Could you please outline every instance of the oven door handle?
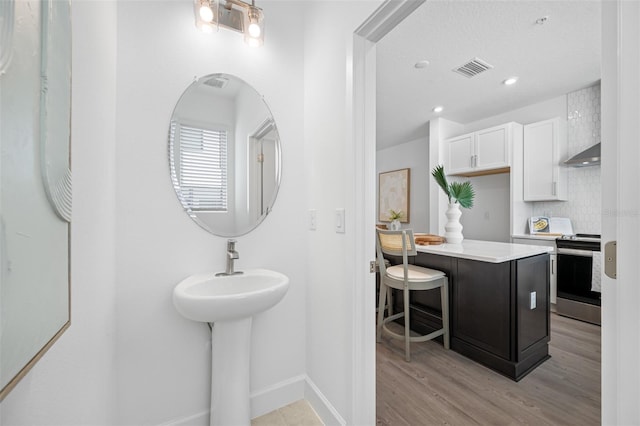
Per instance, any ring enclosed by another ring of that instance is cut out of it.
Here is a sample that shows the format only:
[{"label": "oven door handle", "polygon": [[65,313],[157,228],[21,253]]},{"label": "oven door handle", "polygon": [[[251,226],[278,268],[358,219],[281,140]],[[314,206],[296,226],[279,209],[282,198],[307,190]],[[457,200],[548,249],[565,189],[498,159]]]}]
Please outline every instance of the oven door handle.
[{"label": "oven door handle", "polygon": [[593,251],[576,249],[564,248],[557,248],[557,253],[560,254],[576,256],[585,257],[593,257]]}]

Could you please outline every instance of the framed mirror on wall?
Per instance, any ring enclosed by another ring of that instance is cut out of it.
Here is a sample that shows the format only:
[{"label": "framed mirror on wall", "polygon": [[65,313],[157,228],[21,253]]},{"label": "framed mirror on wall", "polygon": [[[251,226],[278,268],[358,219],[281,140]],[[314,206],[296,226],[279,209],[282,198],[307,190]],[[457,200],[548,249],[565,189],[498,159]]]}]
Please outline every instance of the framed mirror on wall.
[{"label": "framed mirror on wall", "polygon": [[70,273],[71,172],[70,161],[71,65],[71,8],[69,0],[1,0],[0,5],[0,221],[0,401],[6,396],[70,325]]},{"label": "framed mirror on wall", "polygon": [[280,140],[275,121],[263,97],[250,85],[238,77],[227,74],[211,74],[194,81],[184,92],[178,101],[171,118],[169,132],[169,158],[171,179],[179,201],[187,214],[204,229],[218,236],[234,237],[246,234],[259,225],[271,211],[275,202],[280,182],[281,170],[281,155]]}]

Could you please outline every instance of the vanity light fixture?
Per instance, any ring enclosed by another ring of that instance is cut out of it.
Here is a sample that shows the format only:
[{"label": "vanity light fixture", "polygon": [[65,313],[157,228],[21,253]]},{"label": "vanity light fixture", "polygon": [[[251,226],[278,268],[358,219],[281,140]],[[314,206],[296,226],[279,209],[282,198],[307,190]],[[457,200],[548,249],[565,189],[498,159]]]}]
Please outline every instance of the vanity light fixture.
[{"label": "vanity light fixture", "polygon": [[204,32],[212,32],[222,27],[244,34],[245,41],[249,46],[256,47],[264,45],[264,16],[262,10],[255,6],[255,0],[250,3],[240,0],[194,0],[194,10],[196,22],[196,26]]},{"label": "vanity light fixture", "polygon": [[443,107],[441,106],[437,106],[433,108],[433,112],[438,113],[442,112],[443,111]]},{"label": "vanity light fixture", "polygon": [[518,77],[510,77],[503,81],[503,84],[507,86],[513,85],[514,84],[518,81]]}]

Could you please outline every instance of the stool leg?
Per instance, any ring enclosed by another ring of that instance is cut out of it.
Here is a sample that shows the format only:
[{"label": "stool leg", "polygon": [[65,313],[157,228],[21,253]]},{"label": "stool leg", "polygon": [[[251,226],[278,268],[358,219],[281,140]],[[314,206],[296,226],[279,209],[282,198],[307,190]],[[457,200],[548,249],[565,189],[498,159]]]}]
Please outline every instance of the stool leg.
[{"label": "stool leg", "polygon": [[382,329],[383,324],[386,299],[388,288],[384,283],[384,281],[381,277],[380,284],[379,296],[378,315],[376,339],[378,343],[381,341]]},{"label": "stool leg", "polygon": [[403,291],[404,295],[404,314],[405,336],[405,358],[407,362],[410,362],[410,325],[409,290],[405,287]]},{"label": "stool leg", "polygon": [[448,277],[444,277],[444,285],[440,288],[441,294],[441,301],[442,321],[444,333],[443,337],[444,347],[446,349],[450,349],[450,341],[449,318],[448,281]]},{"label": "stool leg", "polygon": [[387,287],[387,293],[388,291],[387,298],[387,315],[392,317],[393,313],[393,292],[391,287]]}]

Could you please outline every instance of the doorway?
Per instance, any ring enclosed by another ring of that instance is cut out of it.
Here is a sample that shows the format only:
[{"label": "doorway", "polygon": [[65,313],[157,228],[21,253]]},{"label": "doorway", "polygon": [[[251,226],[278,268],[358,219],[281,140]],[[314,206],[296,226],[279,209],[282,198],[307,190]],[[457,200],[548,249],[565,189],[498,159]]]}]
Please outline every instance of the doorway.
[{"label": "doorway", "polygon": [[[603,206],[613,206],[603,209],[603,241],[618,240],[617,281],[603,277],[602,378],[602,416],[604,424],[634,424],[640,422],[640,365],[636,361],[640,356],[640,336],[631,330],[640,322],[640,311],[635,308],[640,297],[640,286],[633,285],[640,273],[640,266],[633,259],[640,251],[640,206],[634,185],[640,180],[640,172],[633,164],[640,162],[640,151],[635,141],[640,130],[637,118],[640,114],[640,105],[636,94],[640,92],[637,76],[640,71],[640,53],[638,48],[640,15],[640,5],[635,2],[613,1],[603,3],[602,27],[603,31],[603,68],[602,72],[603,120]],[[423,2],[400,1],[384,3],[355,33],[353,57],[354,65],[354,115],[355,170],[362,172],[363,179],[356,179],[356,214],[365,219],[354,234],[355,252],[368,253],[374,242],[373,234],[375,216],[375,44]],[[367,337],[356,344],[355,355],[368,367],[356,369],[354,373],[354,421],[372,424],[375,420],[375,400],[370,393],[375,388],[375,377],[368,376],[375,361],[373,350],[375,338],[366,319],[373,318],[371,302],[374,290],[373,278],[359,272],[356,276],[358,288],[354,316],[355,332]],[[356,255],[355,260],[368,264],[368,257]]]},{"label": "doorway", "polygon": [[250,209],[249,213],[252,220],[257,220],[261,217],[269,213],[269,206],[273,205],[273,200],[276,194],[279,181],[278,171],[280,167],[278,163],[280,156],[278,149],[276,129],[273,120],[268,119],[263,122],[253,133],[249,138],[249,176],[248,180],[250,188],[249,192],[253,198],[249,203]]}]

